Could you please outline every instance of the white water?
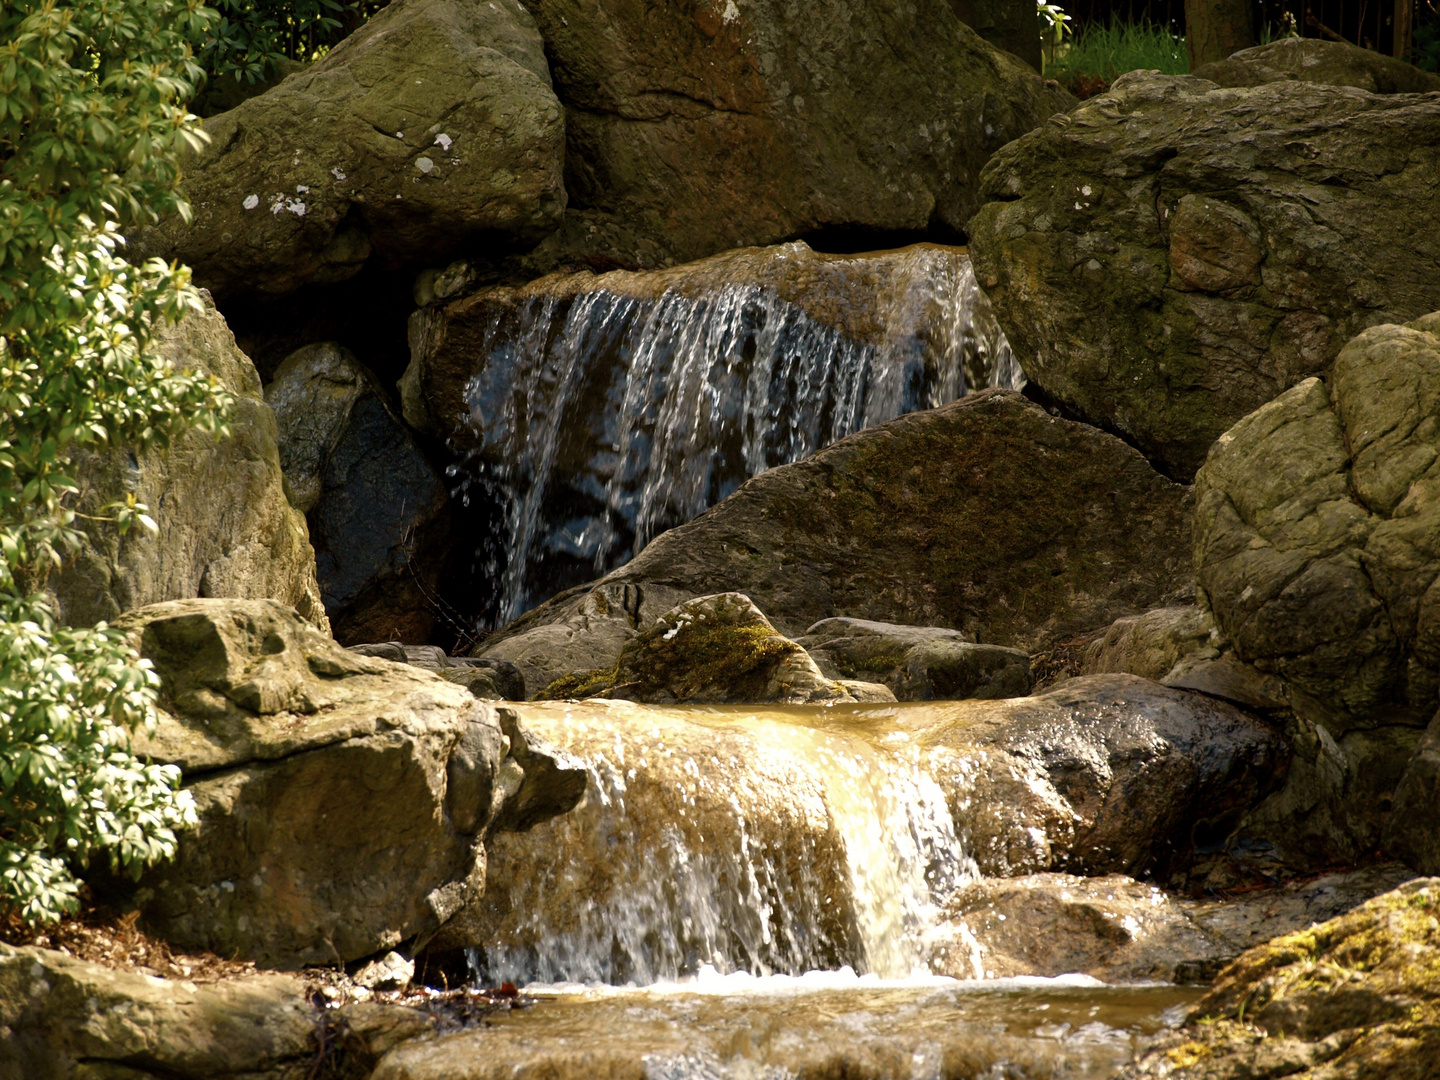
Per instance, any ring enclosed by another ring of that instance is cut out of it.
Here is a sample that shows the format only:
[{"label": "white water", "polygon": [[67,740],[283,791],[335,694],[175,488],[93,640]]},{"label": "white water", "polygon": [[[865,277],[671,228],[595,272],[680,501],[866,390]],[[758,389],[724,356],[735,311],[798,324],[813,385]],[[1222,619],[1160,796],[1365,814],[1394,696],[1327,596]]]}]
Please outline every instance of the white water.
[{"label": "white water", "polygon": [[536,298],[490,324],[467,390],[471,424],[481,444],[460,487],[477,482],[502,502],[504,519],[491,565],[500,578],[499,622],[508,621],[548,595],[624,564],[659,532],[691,519],[749,478],[771,467],[800,460],[848,434],[917,409],[933,408],[984,387],[1020,388],[1024,379],[964,256],[923,247],[905,251],[882,311],[880,343],[858,342],[759,285],[728,285],[698,298],[674,292],[642,301],[599,290],[570,299]]},{"label": "white water", "polygon": [[655,984],[704,972],[766,976],[844,967],[889,979],[928,976],[928,946],[949,893],[977,875],[956,836],[943,793],[916,762],[878,750],[863,740],[746,710],[650,709],[625,703],[589,702],[582,705],[529,705],[521,713],[527,727],[584,759],[591,774],[585,803],[567,815],[522,834],[492,837],[487,902],[497,914],[479,935],[486,943],[485,976],[492,981]]}]

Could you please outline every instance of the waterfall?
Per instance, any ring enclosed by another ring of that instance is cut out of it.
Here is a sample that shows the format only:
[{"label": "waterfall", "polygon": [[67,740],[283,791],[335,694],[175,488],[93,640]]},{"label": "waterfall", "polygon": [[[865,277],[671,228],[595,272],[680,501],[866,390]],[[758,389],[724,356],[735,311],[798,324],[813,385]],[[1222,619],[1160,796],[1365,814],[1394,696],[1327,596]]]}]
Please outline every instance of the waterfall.
[{"label": "waterfall", "polygon": [[[678,283],[654,295],[632,295],[606,288],[604,276],[589,291],[525,296],[491,314],[465,394],[475,447],[456,474],[465,499],[483,493],[500,504],[503,521],[490,562],[499,577],[498,622],[508,621],[542,599],[624,564],[657,534],[693,518],[765,469],[802,459],[848,434],[907,412],[935,407],[985,386],[1020,387],[1024,380],[963,252],[929,245],[862,257],[817,256],[801,243],[761,252],[768,268],[778,260],[820,265],[831,277],[810,289],[805,302],[835,318],[820,319],[769,283],[741,280]],[[846,317],[863,307],[863,333],[847,332]]]},{"label": "waterfall", "polygon": [[524,726],[583,759],[590,773],[586,799],[576,811],[526,832],[492,836],[484,914],[471,932],[485,947],[485,977],[492,981],[650,984],[709,970],[767,975],[846,967],[892,979],[926,971],[927,949],[946,897],[977,874],[957,838],[943,792],[916,760],[843,733],[809,727],[803,710],[702,707],[658,709],[618,702],[518,706]]}]

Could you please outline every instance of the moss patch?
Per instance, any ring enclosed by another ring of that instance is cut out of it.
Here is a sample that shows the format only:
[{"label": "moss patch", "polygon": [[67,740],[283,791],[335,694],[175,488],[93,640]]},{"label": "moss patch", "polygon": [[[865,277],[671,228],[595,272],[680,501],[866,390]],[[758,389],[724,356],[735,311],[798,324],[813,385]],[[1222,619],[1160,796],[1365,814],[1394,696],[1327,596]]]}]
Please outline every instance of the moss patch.
[{"label": "moss patch", "polygon": [[592,697],[604,696],[612,690],[617,680],[617,671],[614,667],[606,669],[593,669],[583,672],[568,674],[553,681],[532,697],[531,700],[575,700]]}]

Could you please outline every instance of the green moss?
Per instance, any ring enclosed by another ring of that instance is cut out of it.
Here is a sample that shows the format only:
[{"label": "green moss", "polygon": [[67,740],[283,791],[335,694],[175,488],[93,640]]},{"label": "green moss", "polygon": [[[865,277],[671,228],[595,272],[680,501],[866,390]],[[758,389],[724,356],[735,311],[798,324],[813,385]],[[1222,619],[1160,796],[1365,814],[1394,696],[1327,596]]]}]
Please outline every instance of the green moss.
[{"label": "green moss", "polygon": [[552,681],[530,700],[576,700],[591,697],[603,696],[613,689],[617,681],[617,671],[614,667],[607,669],[592,669],[584,672],[568,674]]},{"label": "green moss", "polygon": [[669,639],[658,629],[627,647],[621,658],[620,683],[642,700],[667,691],[680,701],[722,697],[743,700],[759,698],[776,663],[801,651],[795,644],[766,626],[709,625],[697,622],[684,624]]}]

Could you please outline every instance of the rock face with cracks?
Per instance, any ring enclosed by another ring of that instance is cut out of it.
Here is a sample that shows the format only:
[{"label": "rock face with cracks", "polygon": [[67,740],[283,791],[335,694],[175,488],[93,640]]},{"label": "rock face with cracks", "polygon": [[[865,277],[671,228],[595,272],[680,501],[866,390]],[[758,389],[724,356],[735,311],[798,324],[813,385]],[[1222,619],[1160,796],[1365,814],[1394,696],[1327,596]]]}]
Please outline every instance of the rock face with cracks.
[{"label": "rock face with cracks", "polygon": [[185,162],[186,184],[194,209],[193,226],[172,218],[134,238],[140,254],[159,254],[192,265],[197,281],[225,297],[246,293],[286,293],[303,285],[344,281],[370,260],[390,266],[443,257],[463,242],[498,251],[537,242],[557,225],[566,202],[562,173],[564,118],[551,86],[543,43],[530,13],[515,0],[468,4],[462,0],[405,0],[387,7],[324,56],[272,89],[204,123],[211,142]]},{"label": "rock face with cracks", "polygon": [[839,616],[958,629],[983,641],[1023,649],[1182,597],[1190,583],[1189,491],[1157,474],[1134,449],[1091,427],[1056,418],[1013,392],[986,391],[942,408],[908,415],[850,436],[805,461],[768,470],[694,521],[659,536],[630,563],[590,586],[558,595],[481,644],[478,654],[516,662],[533,688],[563,675],[611,666],[630,637],[681,601],[723,590],[746,594],[781,633],[797,637],[820,619]]},{"label": "rock face with cracks", "polygon": [[198,827],[181,834],[177,858],[146,873],[135,896],[153,930],[176,945],[281,967],[347,962],[431,933],[484,887],[486,832],[523,802],[531,820],[570,809],[581,792],[554,779],[564,760],[541,761],[543,747],[528,744],[512,723],[459,687],[424,671],[350,653],[303,624],[290,610],[272,602],[180,601],[139,610],[118,623],[162,678],[164,716],[154,736],[139,740],[139,752],[180,766],[201,818]]},{"label": "rock face with cracks", "polygon": [[769,0],[640,5],[623,0],[541,0],[530,5],[543,34],[558,93],[566,109],[566,186],[583,213],[569,214],[561,232],[531,257],[539,267],[583,259],[634,267],[695,259],[740,246],[775,243],[834,226],[860,229],[958,232],[975,208],[978,171],[992,152],[1074,101],[1015,58],[992,47],[957,19],[948,0],[926,0],[899,6],[879,0],[853,0],[828,8]]},{"label": "rock face with cracks", "polygon": [[1287,82],[1226,90],[1202,79],[1137,72],[1119,77],[1109,91],[1004,148],[981,177],[986,203],[968,225],[975,271],[1029,379],[1073,414],[1120,434],[1176,479],[1193,477],[1213,441],[1239,419],[1307,377],[1326,374],[1345,342],[1365,327],[1414,319],[1440,306],[1440,243],[1433,230],[1414,228],[1416,208],[1433,207],[1440,176],[1440,99],[1433,95],[1375,95],[1354,88]]},{"label": "rock face with cracks", "polygon": [[[136,454],[122,447],[81,455],[75,476],[81,491],[76,507],[84,541],[50,583],[64,622],[85,626],[149,604],[196,597],[272,599],[294,607],[306,619],[323,630],[329,627],[316,580],[314,557],[304,515],[287,500],[274,415],[262,397],[260,379],[251,361],[238,347],[224,320],[206,295],[205,307],[159,335],[158,350],[177,368],[213,375],[235,398],[228,437],[218,440],[203,431],[182,432],[168,446]],[[110,521],[93,521],[83,515],[103,516],[100,508],[125,496],[133,491],[159,526],[158,536],[136,527],[122,537]]]}]

